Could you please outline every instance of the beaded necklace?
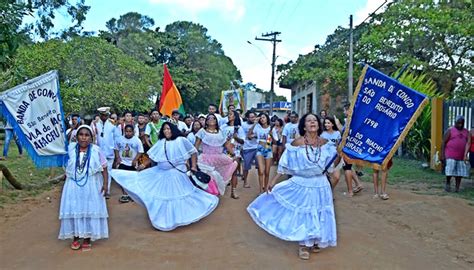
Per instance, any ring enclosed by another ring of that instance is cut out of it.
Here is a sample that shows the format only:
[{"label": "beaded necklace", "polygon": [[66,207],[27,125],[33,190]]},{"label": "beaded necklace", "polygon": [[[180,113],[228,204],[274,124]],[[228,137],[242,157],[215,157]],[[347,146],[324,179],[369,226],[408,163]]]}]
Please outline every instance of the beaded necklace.
[{"label": "beaded necklace", "polygon": [[[91,144],[89,144],[86,152],[83,156],[81,161],[80,156],[80,148],[78,143],[76,146],[76,155],[75,168],[74,177],[72,180],[80,187],[81,187],[85,186],[88,180],[90,163],[91,149]],[[77,176],[78,173],[81,174],[84,172],[84,168],[86,171],[85,175],[84,175],[78,179]]]},{"label": "beaded necklace", "polygon": [[[319,162],[321,155],[321,148],[318,142],[319,142],[319,140],[318,138],[316,142],[316,146],[314,149],[313,147],[309,142],[306,136],[304,137],[305,141],[305,145],[306,155],[309,161],[316,164]],[[311,151],[311,156],[308,150],[308,145]],[[316,157],[312,160],[311,157],[312,155]],[[317,158],[316,156],[317,154]]]}]

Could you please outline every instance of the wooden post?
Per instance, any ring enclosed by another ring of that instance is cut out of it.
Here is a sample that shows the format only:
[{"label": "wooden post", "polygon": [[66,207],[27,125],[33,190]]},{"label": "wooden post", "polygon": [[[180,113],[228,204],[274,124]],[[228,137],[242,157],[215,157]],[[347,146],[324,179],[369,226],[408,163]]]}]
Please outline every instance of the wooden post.
[{"label": "wooden post", "polygon": [[442,168],[440,164],[435,164],[435,157],[436,153],[440,154],[441,146],[443,138],[443,98],[431,98],[431,138],[430,161],[430,167],[434,170],[440,171]]},{"label": "wooden post", "polygon": [[0,170],[0,192],[4,191],[3,190],[3,171]]}]

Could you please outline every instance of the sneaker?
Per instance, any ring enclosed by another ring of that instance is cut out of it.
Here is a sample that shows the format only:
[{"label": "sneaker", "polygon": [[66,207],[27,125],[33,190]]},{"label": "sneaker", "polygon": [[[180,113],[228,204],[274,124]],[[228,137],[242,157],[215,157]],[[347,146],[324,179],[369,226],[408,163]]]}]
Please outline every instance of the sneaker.
[{"label": "sneaker", "polygon": [[389,195],[385,193],[383,194],[381,194],[380,197],[382,200],[388,200],[389,199]]}]

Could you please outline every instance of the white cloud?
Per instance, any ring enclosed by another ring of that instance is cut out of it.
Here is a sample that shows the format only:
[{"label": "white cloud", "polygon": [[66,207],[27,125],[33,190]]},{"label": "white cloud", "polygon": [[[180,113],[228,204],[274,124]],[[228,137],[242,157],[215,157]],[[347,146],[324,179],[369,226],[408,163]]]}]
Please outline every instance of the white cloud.
[{"label": "white cloud", "polygon": [[[357,11],[356,12],[354,18],[354,26],[355,26],[361,23],[373,12],[381,5],[386,1],[383,0],[367,0],[366,5],[361,9]],[[383,11],[386,6],[389,3],[394,1],[392,0],[388,0],[384,7],[383,7],[376,12],[377,14]]]},{"label": "white cloud", "polygon": [[222,16],[235,22],[239,21],[245,14],[245,5],[244,0],[149,0],[150,4],[165,5],[170,6],[179,10],[185,11],[189,13],[195,18],[199,13],[209,11],[214,11],[220,13]]}]

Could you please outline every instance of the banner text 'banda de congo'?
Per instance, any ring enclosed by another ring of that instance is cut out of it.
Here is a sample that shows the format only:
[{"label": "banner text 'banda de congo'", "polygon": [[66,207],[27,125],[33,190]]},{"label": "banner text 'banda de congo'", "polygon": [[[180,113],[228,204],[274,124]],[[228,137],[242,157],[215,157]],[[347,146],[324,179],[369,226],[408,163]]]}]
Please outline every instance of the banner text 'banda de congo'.
[{"label": "banner text 'banda de congo'", "polygon": [[58,75],[57,71],[51,71],[47,73],[35,78],[4,92],[0,96],[0,103],[1,113],[12,126],[21,143],[26,149],[37,167],[50,167],[61,166],[64,164],[66,155],[66,144],[65,127],[59,90]]},{"label": "banner text 'banda de congo'", "polygon": [[355,101],[351,102],[350,112],[340,147],[343,156],[353,164],[365,165],[369,164],[376,169],[384,169],[420,113],[429,100],[424,95],[403,85],[394,79],[368,66],[365,66],[354,94]]}]

